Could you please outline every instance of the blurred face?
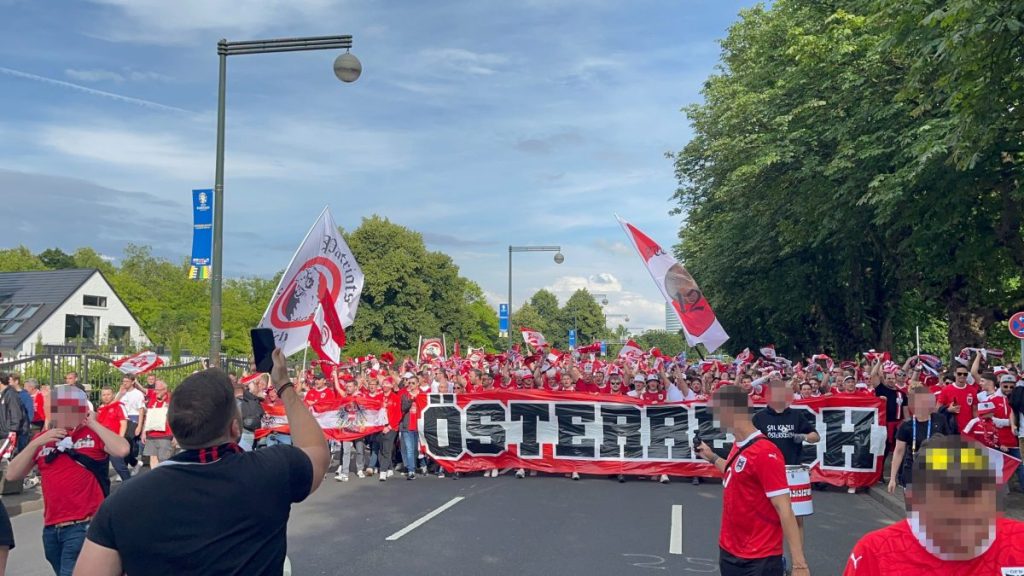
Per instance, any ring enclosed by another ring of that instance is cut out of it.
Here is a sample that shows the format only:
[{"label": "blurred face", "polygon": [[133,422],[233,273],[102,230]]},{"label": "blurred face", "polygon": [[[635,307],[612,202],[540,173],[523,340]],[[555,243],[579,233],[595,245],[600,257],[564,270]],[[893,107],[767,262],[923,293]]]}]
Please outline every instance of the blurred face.
[{"label": "blurred face", "polygon": [[897,375],[894,373],[886,373],[884,377],[883,381],[886,386],[890,388],[896,388],[897,384]]},{"label": "blurred face", "polygon": [[780,381],[772,383],[769,389],[769,399],[768,404],[777,411],[782,411],[793,401],[793,392],[791,387]]},{"label": "blurred face", "polygon": [[326,386],[327,382],[325,378],[317,377],[315,380],[314,384],[317,389],[322,389]]},{"label": "blurred face", "polygon": [[73,385],[77,384],[78,380],[78,375],[74,372],[69,372],[65,377],[65,383],[68,385]]},{"label": "blurred face", "polygon": [[717,425],[726,430],[733,431],[735,427],[735,424],[739,410],[733,408],[721,407],[712,405],[712,411]]},{"label": "blurred face", "polygon": [[394,387],[393,381],[389,380],[385,380],[382,385],[385,393],[389,393],[393,391]]},{"label": "blurred face", "polygon": [[122,379],[121,388],[124,389],[128,389],[132,387],[133,383],[134,382],[132,378],[124,378]]},{"label": "blurred face", "polygon": [[743,376],[740,383],[743,390],[749,393],[752,388],[752,380],[750,376]]},{"label": "blurred face", "polygon": [[267,388],[266,397],[267,400],[272,403],[276,403],[279,399],[276,391],[273,387]]},{"label": "blurred face", "polygon": [[154,390],[157,396],[161,398],[166,396],[168,389],[167,384],[161,381],[157,381],[154,387]]},{"label": "blurred face", "polygon": [[955,373],[955,385],[962,387],[966,385],[967,381],[968,370],[965,368],[958,368]]},{"label": "blurred face", "polygon": [[621,389],[621,385],[622,383],[620,378],[617,378],[613,377],[610,381],[610,385],[612,390],[614,391],[618,391]]},{"label": "blurred face", "polygon": [[954,494],[934,488],[928,488],[922,496],[921,504],[916,505],[917,496],[913,498],[912,510],[918,514],[921,524],[931,543],[952,560],[965,560],[973,558],[977,550],[989,535],[998,513],[997,508],[996,492],[994,488],[983,490],[971,498],[957,498]]},{"label": "blurred face", "polygon": [[987,378],[982,378],[981,383],[982,389],[991,394],[995,392],[997,387],[996,382]]},{"label": "blurred face", "polygon": [[808,396],[812,395],[812,386],[807,383],[803,383],[800,387],[800,393],[802,397]]},{"label": "blurred face", "polygon": [[111,390],[107,389],[102,389],[100,397],[102,405],[107,405],[111,403],[114,398],[114,394]]},{"label": "blurred face", "polygon": [[915,415],[928,415],[934,412],[936,404],[936,399],[934,395],[930,393],[917,393],[919,394],[914,394],[911,400],[912,408]]},{"label": "blurred face", "polygon": [[844,381],[843,386],[843,391],[850,393],[856,391],[856,383],[854,379],[849,379]]},{"label": "blurred face", "polygon": [[53,390],[53,398],[51,398],[51,420],[54,427],[69,430],[74,430],[82,424],[88,412],[88,401],[84,392],[73,386],[59,386]]},{"label": "blurred face", "polygon": [[[147,376],[147,385],[151,387],[155,386],[156,381],[156,377],[151,374]],[[233,374],[229,377],[234,378]]]},{"label": "blurred face", "polygon": [[1009,397],[1013,390],[1015,386],[1015,382],[1005,382],[1000,384],[1000,390],[1004,396]]}]

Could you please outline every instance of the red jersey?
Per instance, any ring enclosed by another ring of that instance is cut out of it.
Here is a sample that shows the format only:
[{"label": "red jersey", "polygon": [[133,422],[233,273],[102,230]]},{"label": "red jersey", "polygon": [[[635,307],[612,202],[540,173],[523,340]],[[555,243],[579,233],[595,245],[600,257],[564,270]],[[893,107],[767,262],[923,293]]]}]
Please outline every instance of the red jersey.
[{"label": "red jersey", "polygon": [[[789,493],[784,460],[778,448],[758,431],[741,443],[734,444],[729,456],[732,463],[725,473],[723,480],[723,510],[719,546],[736,557],[752,559],[783,555],[783,533],[780,519],[770,499],[777,496]],[[739,454],[744,445],[748,447]]]},{"label": "red jersey", "polygon": [[334,388],[326,387],[320,391],[314,388],[309,389],[304,397],[304,401],[306,405],[318,410],[323,404],[332,402],[338,399],[338,396]]},{"label": "red jersey", "polygon": [[[168,393],[163,400],[158,400],[155,395],[148,401],[147,400],[146,409],[148,410],[156,408],[169,408],[170,395]],[[145,433],[148,438],[168,438],[172,436],[172,433],[169,427],[169,420],[168,418],[162,431],[149,431]]]},{"label": "red jersey", "polygon": [[[987,401],[993,403],[995,407],[994,419],[1011,420],[1011,412],[1009,404],[1006,397],[999,393],[988,395]],[[999,445],[1007,447],[1018,447],[1018,440],[1016,436],[1009,425],[1003,426],[997,427],[997,432],[999,440]]]},{"label": "red jersey", "polygon": [[44,396],[40,391],[33,398],[34,411],[33,409],[33,423],[41,423],[45,421],[45,417]]},{"label": "red jersey", "polygon": [[987,447],[998,450],[1000,445],[1000,439],[999,430],[991,418],[974,418],[968,422],[961,432],[961,436],[972,438],[980,442]]},{"label": "red jersey", "polygon": [[[46,463],[46,456],[56,451],[57,442],[50,442],[41,447],[34,458],[39,469],[44,497],[44,526],[85,519],[94,515],[104,499],[103,493],[94,475],[66,454],[59,455],[50,462]],[[73,448],[80,454],[95,460],[101,460],[107,457],[102,439],[92,430],[84,425],[70,433],[63,443],[69,438]]]},{"label": "red jersey", "polygon": [[120,402],[115,401],[108,405],[102,406],[97,410],[96,419],[102,425],[116,434],[120,434],[120,429],[121,422],[128,420],[123,407]]},{"label": "red jersey", "polygon": [[387,416],[388,426],[394,430],[397,430],[402,419],[401,398],[398,394],[393,393],[389,394],[385,393],[383,397],[383,407]]},{"label": "red jersey", "polygon": [[957,415],[957,423],[958,429],[962,430],[973,417],[972,413],[978,402],[978,395],[979,389],[977,385],[969,384],[962,388],[960,388],[955,385],[945,386],[940,392],[937,399],[940,405],[948,406],[955,404],[960,405],[960,411]]},{"label": "red jersey", "polygon": [[1024,522],[999,517],[995,525],[995,538],[987,550],[972,560],[958,561],[943,561],[922,545],[925,535],[911,525],[911,521],[904,520],[885,528],[868,533],[856,544],[847,561],[844,576],[930,576],[940,574],[944,576],[999,576],[1024,573],[1024,547],[1020,544],[1024,539]]},{"label": "red jersey", "polygon": [[661,403],[665,402],[665,393],[659,391],[657,392],[648,392],[643,392],[642,399],[645,403]]}]

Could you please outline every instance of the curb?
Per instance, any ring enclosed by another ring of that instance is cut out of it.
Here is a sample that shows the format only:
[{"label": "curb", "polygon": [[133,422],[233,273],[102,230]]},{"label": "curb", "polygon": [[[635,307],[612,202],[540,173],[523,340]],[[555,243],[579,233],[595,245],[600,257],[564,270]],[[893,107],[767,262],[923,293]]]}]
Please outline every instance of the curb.
[{"label": "curb", "polygon": [[888,493],[884,488],[882,490],[872,485],[864,493],[897,517],[901,518],[906,516],[906,509],[902,498]]},{"label": "curb", "polygon": [[21,502],[12,503],[5,500],[3,503],[9,516],[12,518],[25,513],[43,510],[43,501],[41,497],[34,499]]}]

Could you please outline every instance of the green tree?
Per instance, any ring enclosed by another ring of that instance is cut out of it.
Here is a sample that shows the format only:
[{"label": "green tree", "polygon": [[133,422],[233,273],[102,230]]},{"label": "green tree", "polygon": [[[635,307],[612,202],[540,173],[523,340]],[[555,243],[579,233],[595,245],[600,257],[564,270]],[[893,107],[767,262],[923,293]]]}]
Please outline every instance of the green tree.
[{"label": "green tree", "polygon": [[45,267],[52,270],[73,268],[77,267],[74,257],[64,252],[58,248],[50,248],[38,254],[38,259],[42,262]]},{"label": "green tree", "polygon": [[643,333],[635,339],[636,343],[646,350],[653,348],[657,348],[664,354],[673,357],[684,351],[690,352],[690,349],[682,335],[678,332],[671,332],[664,330],[651,330]]},{"label": "green tree", "polygon": [[[523,343],[520,331],[524,328],[530,328],[538,331],[537,326],[544,326],[545,319],[541,317],[537,310],[530,303],[526,303],[518,309],[514,310],[510,319],[510,325],[513,343],[518,344]],[[550,340],[551,335],[545,333],[545,338]]]},{"label": "green tree", "polygon": [[[108,276],[115,272],[115,265],[108,259],[103,257],[93,249],[88,247],[83,247],[76,250],[72,256],[75,268],[90,268],[99,270]],[[128,248],[133,248],[130,244]]]},{"label": "green tree", "polygon": [[587,345],[606,336],[607,335],[606,320],[603,310],[594,297],[585,289],[579,289],[568,299],[564,307],[560,310],[558,315],[562,329],[560,335],[562,340],[567,340],[567,331],[575,327],[577,331],[576,338],[577,346]]},{"label": "green tree", "polygon": [[44,270],[47,268],[40,259],[24,246],[19,245],[18,247],[14,248],[0,250],[0,272],[8,272],[31,271]]}]

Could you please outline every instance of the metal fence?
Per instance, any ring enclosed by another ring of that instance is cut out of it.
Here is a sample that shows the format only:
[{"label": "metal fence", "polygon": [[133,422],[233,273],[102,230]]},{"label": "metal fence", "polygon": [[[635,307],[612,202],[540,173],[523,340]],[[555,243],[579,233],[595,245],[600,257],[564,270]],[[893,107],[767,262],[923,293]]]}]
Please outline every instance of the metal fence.
[{"label": "metal fence", "polygon": [[[65,383],[65,376],[71,372],[75,372],[93,400],[97,401],[101,389],[108,385],[116,390],[120,385],[124,374],[111,363],[111,358],[95,354],[44,354],[13,359],[0,362],[0,373],[19,373],[24,381],[31,378],[42,384],[49,385]],[[149,372],[166,383],[172,390],[187,376],[206,367],[204,361],[196,359],[182,364],[161,366]],[[225,369],[240,372],[249,368],[251,362],[247,359],[227,358],[225,362]]]}]

